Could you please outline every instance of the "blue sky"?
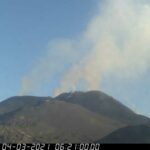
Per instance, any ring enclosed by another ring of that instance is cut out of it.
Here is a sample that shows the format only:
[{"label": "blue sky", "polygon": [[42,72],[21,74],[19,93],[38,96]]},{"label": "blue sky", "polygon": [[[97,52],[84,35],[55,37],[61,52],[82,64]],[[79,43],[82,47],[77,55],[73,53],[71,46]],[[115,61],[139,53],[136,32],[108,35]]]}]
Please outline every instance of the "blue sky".
[{"label": "blue sky", "polygon": [[[95,14],[97,9],[98,3],[101,4],[101,1],[93,0],[29,0],[1,0],[0,3],[0,70],[0,100],[16,95],[18,95],[22,86],[22,79],[26,76],[30,75],[34,67],[38,65],[40,58],[44,59],[47,54],[47,49],[49,49],[49,43],[55,39],[67,39],[72,40],[76,39],[73,45],[77,45],[77,40],[86,30]],[[150,70],[146,68],[146,71],[142,73],[140,68],[138,72],[139,75],[133,79],[123,78],[118,77],[114,72],[105,76],[102,81],[100,89],[118,99],[132,108],[136,111],[150,116],[150,111],[149,109],[150,103],[149,99],[150,95],[149,89],[150,85],[150,77],[149,79]],[[68,73],[68,64],[71,65],[69,58],[70,54],[61,58],[64,60],[64,65],[60,65],[60,69],[53,71],[56,72],[51,78],[51,83],[42,84],[40,88],[28,93],[33,95],[44,96],[51,95],[54,88],[56,88],[59,83],[60,77],[66,70]],[[79,50],[79,54],[74,58],[73,63],[77,63],[84,53],[84,52]],[[55,52],[51,51],[50,54],[57,55],[56,50]],[[41,74],[37,72],[37,76],[42,76],[42,71]],[[100,17],[100,19],[105,21],[104,17]],[[109,15],[109,11],[105,17],[107,18]],[[132,72],[133,68],[130,68],[130,72]],[[133,65],[135,68],[139,65]],[[69,60],[67,62],[65,58]],[[45,58],[50,59],[51,57]],[[144,19],[141,17],[142,21]],[[113,29],[114,31],[117,29]]]}]

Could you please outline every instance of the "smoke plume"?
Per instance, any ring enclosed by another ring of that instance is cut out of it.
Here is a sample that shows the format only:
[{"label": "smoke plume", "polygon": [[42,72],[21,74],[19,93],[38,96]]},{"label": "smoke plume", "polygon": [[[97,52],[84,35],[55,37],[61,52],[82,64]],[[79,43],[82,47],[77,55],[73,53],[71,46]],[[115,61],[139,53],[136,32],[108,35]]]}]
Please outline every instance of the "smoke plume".
[{"label": "smoke plume", "polygon": [[80,36],[80,38],[71,40],[67,39],[59,40],[52,41],[49,45],[48,52],[45,57],[41,59],[37,66],[27,75],[23,78],[21,94],[27,94],[28,92],[36,90],[36,88],[41,86],[45,82],[50,82],[55,79],[55,75],[61,74],[59,83],[58,88],[54,89],[54,96],[62,92],[81,89],[82,90],[96,90],[100,88],[101,83],[106,75],[114,75],[121,78],[137,78],[146,71],[147,71],[150,65],[150,20],[150,5],[148,1],[142,0],[106,0],[101,2],[95,15],[91,19],[88,24],[86,29]]}]

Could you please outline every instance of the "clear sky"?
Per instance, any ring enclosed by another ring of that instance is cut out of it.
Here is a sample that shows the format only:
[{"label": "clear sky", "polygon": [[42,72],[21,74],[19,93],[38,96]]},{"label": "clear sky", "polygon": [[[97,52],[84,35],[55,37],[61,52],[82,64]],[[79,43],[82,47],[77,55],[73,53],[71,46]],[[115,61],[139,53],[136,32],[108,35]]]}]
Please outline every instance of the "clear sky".
[{"label": "clear sky", "polygon": [[[47,65],[56,63],[61,60],[53,71],[54,73],[49,72],[51,77],[51,83],[42,84],[40,88],[31,92],[29,90],[29,94],[40,96],[50,96],[54,88],[56,88],[59,82],[60,78],[68,68],[68,67],[73,66],[71,63],[75,64],[79,61],[78,58],[82,59],[83,54],[87,54],[90,50],[84,51],[79,51],[81,55],[76,55],[70,59],[71,54],[66,54],[66,57],[58,57],[58,60],[55,60],[55,55],[61,51],[47,52],[49,48],[49,43],[55,39],[78,39],[80,35],[84,36],[83,32],[90,33],[94,30],[87,29],[89,25],[94,26],[91,22],[97,12],[98,5],[101,4],[101,0],[30,0],[0,0],[0,100],[3,100],[9,97],[14,96],[19,94],[22,87],[22,81],[25,76],[33,78],[39,77],[40,83],[41,84],[43,78],[47,79],[43,82],[48,81],[47,75],[42,76],[43,72],[46,72],[46,69],[35,69],[39,62],[41,63],[44,58],[48,60],[53,59]],[[146,71],[138,71],[139,76],[131,79],[119,77],[113,73],[105,76],[103,78],[100,89],[116,98],[138,112],[150,116],[150,77],[149,79],[150,69],[147,67]],[[107,21],[103,18],[109,18],[109,13],[107,13],[101,17],[96,17],[102,21]],[[110,27],[99,26],[103,28],[108,30]],[[120,68],[117,64],[113,69]],[[64,66],[60,65],[64,60]],[[81,84],[79,89],[83,90]],[[103,34],[101,29],[99,32]],[[91,35],[90,39],[94,39]],[[114,64],[114,60],[110,62]],[[149,66],[149,62],[147,62],[147,66]],[[144,23],[144,18],[141,17]],[[81,48],[83,46],[76,46]],[[134,66],[136,69],[138,65]],[[130,68],[131,72],[134,70]],[[104,74],[108,73],[106,70]],[[110,6],[114,6],[111,3]],[[124,26],[123,29],[127,29]],[[116,29],[112,30],[116,32]],[[52,55],[47,57],[46,55]],[[64,59],[68,59],[68,62]],[[137,64],[133,61],[132,63]],[[116,56],[121,56],[117,54]],[[96,55],[97,53],[95,49]]]}]

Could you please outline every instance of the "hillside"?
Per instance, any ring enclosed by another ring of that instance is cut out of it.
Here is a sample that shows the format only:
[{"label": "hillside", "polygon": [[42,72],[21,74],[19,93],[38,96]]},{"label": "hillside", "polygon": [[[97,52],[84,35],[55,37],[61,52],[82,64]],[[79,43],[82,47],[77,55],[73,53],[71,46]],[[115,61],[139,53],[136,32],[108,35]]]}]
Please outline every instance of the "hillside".
[{"label": "hillside", "polygon": [[0,142],[89,142],[97,139],[106,135],[121,126],[123,125],[120,123],[96,114],[87,110],[80,106],[74,104],[70,104],[65,102],[55,101],[45,101],[37,105],[26,106],[16,111],[12,111],[11,113],[7,113],[1,116],[0,123],[0,128],[2,129],[0,132]]},{"label": "hillside", "polygon": [[87,92],[81,92],[65,93],[61,94],[54,99],[56,99],[67,102],[77,104],[91,111],[102,115],[123,123],[126,124],[136,125],[135,124],[147,123],[150,121],[149,118],[148,118],[144,116],[138,115],[130,109],[116,100],[112,97],[102,92],[98,91],[91,91]]},{"label": "hillside", "polygon": [[138,115],[130,109],[119,102],[110,96],[106,94],[99,91],[88,91],[90,92],[85,92],[63,93],[55,98],[49,97],[20,96],[13,97],[1,102],[0,105],[0,142],[4,142],[8,143],[19,142],[91,142],[96,141],[105,137],[118,130],[118,129],[122,129],[128,126],[137,126],[140,124],[146,124],[150,122],[150,119],[146,117]]}]

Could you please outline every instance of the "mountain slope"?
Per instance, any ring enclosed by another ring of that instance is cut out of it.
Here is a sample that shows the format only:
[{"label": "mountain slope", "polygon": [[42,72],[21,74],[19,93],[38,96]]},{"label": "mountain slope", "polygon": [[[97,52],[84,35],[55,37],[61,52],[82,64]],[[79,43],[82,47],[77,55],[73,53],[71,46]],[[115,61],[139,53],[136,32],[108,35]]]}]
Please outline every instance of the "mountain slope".
[{"label": "mountain slope", "polygon": [[55,99],[68,102],[71,103],[77,104],[91,111],[102,115],[110,118],[116,120],[125,124],[130,124],[132,125],[137,124],[141,124],[150,122],[150,119],[146,117],[139,115],[138,115],[135,113],[130,109],[119,102],[112,97],[102,92],[98,91],[91,91],[87,92],[81,92],[65,93],[58,95],[60,96],[55,97]]},{"label": "mountain slope", "polygon": [[104,143],[150,143],[150,125],[139,125],[135,126],[130,126],[123,128],[119,129],[115,131],[109,135],[105,137],[99,141],[97,142]]},{"label": "mountain slope", "polygon": [[27,96],[14,96],[16,97],[12,97],[5,100],[0,103],[0,115],[2,115],[6,113],[7,113],[20,109],[26,106],[32,106],[30,105],[34,106],[38,105],[44,101],[46,99],[50,100],[53,98],[49,97],[43,97]]},{"label": "mountain slope", "polygon": [[15,142],[65,142],[89,142],[96,141],[103,138],[117,130],[124,127],[131,125],[143,124],[148,123],[150,119],[146,117],[137,115],[133,111],[117,101],[113,98],[101,92],[97,91],[92,91],[88,92],[84,92],[64,93],[54,98],[48,97],[19,96],[10,98],[0,103],[0,142],[12,143]]},{"label": "mountain slope", "polygon": [[7,113],[2,116],[6,119],[1,119],[0,124],[0,142],[89,142],[97,139],[106,135],[116,129],[123,126],[122,124],[89,111],[82,107],[77,105],[64,102],[47,100],[48,101],[43,101],[40,105],[36,105],[26,106],[18,110],[13,112],[9,115]]}]

